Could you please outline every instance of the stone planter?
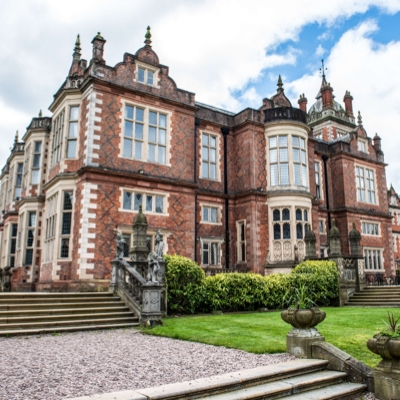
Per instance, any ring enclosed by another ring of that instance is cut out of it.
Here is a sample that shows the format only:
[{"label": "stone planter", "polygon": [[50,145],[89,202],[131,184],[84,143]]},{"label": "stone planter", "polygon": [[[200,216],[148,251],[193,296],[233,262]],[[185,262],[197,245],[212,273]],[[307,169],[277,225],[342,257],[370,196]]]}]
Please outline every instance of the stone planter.
[{"label": "stone planter", "polygon": [[385,336],[380,335],[382,334],[376,334],[373,338],[368,340],[367,345],[368,349],[372,352],[376,354],[381,356],[385,360],[393,360],[400,361],[400,338],[392,338]]},{"label": "stone planter", "polygon": [[384,400],[400,399],[400,338],[392,338],[378,334],[367,341],[367,346],[370,351],[381,356],[382,360],[377,366],[374,371],[374,376],[375,394],[379,399]]},{"label": "stone planter", "polygon": [[302,329],[314,328],[318,324],[324,320],[326,316],[326,313],[317,307],[311,307],[313,308],[305,309],[290,308],[281,312],[281,318],[286,322],[291,325],[295,328]]}]

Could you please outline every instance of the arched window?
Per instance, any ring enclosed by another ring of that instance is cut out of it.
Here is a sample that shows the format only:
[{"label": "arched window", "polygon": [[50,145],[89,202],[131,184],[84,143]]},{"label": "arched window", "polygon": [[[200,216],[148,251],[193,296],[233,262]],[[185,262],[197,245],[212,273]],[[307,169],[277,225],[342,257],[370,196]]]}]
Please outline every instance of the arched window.
[{"label": "arched window", "polygon": [[301,223],[297,223],[296,228],[296,233],[297,239],[303,239],[303,227]]},{"label": "arched window", "polygon": [[302,219],[302,213],[301,209],[296,209],[296,219],[297,221],[301,221]]},{"label": "arched window", "polygon": [[282,220],[290,220],[290,210],[286,208],[284,210],[283,208],[282,215]]},{"label": "arched window", "polygon": [[276,221],[280,221],[280,210],[276,209],[273,212],[273,220]]},{"label": "arched window", "polygon": [[291,235],[290,237],[290,223],[284,223],[283,226],[283,239],[290,239]]},{"label": "arched window", "polygon": [[280,224],[274,224],[274,240],[278,240],[281,239],[281,228]]}]

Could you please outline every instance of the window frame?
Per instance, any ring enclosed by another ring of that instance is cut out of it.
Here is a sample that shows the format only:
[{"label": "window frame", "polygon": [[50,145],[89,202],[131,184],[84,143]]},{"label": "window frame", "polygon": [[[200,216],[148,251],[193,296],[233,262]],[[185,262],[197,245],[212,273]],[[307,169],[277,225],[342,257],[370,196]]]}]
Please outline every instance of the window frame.
[{"label": "window frame", "polygon": [[[314,161],[315,180],[316,192],[316,198],[322,200],[324,199],[322,173],[322,163],[319,161]],[[318,165],[318,171],[316,167],[316,166]]]},{"label": "window frame", "polygon": [[[375,272],[373,271],[379,272],[384,271],[384,265],[383,250],[382,248],[368,247],[364,247],[363,249],[364,261],[364,270],[370,272]],[[378,254],[378,258],[374,259],[371,256],[372,256],[374,256],[373,252],[375,252],[375,255]],[[379,268],[372,268],[370,267],[375,265],[375,264],[379,264]],[[371,266],[370,265],[369,261],[373,262]],[[367,255],[367,253],[369,253],[372,255]]]},{"label": "window frame", "polygon": [[[200,239],[201,247],[201,266],[206,267],[220,267],[222,266],[221,257],[222,259],[221,249],[222,239],[218,238],[202,238]],[[217,262],[215,263],[210,263],[212,256],[212,249],[214,246],[214,249],[216,245],[216,254]],[[204,262],[205,258],[205,253],[207,253],[208,260],[208,264]],[[209,248],[205,249],[206,245]]]},{"label": "window frame", "polygon": [[65,109],[63,108],[57,115],[54,119],[52,131],[53,131],[52,139],[51,152],[51,159],[50,168],[52,168],[60,162],[62,158],[62,152],[63,138],[65,118]]},{"label": "window frame", "polygon": [[[61,191],[61,196],[62,206],[60,214],[59,244],[58,249],[58,259],[66,260],[71,258],[71,240],[73,228],[74,201],[74,191],[71,189],[65,189]],[[64,230],[64,215],[70,214],[69,225],[69,232],[65,233]],[[71,208],[66,208],[66,194],[71,192],[70,197]],[[63,255],[63,246],[65,241],[68,241],[68,252],[67,256]]]},{"label": "window frame", "polygon": [[[79,156],[77,154],[78,152],[78,143],[79,131],[80,109],[80,105],[78,104],[72,104],[68,106],[68,129],[66,139],[65,158],[68,159],[75,159]],[[75,155],[73,156],[68,156],[70,144],[71,142],[75,142]],[[73,108],[77,108],[78,112],[77,119],[71,119],[71,113]],[[76,136],[70,136],[71,132],[71,124],[76,124]]]},{"label": "window frame", "polygon": [[[145,63],[137,60],[136,59],[135,64],[134,81],[141,84],[156,88],[160,88],[159,83],[159,81],[160,69],[151,65]],[[144,71],[144,79],[143,81],[139,80],[139,69],[145,70]],[[148,83],[148,73],[149,71],[153,73],[153,83]]]},{"label": "window frame", "polygon": [[[37,219],[38,214],[36,210],[28,210],[26,214],[27,219],[26,221],[26,225],[25,250],[24,261],[23,266],[30,266],[34,265],[35,236],[36,232],[36,227],[38,226]],[[32,224],[31,216],[35,215],[34,219],[34,223]],[[31,263],[27,262],[29,253],[30,255]],[[30,237],[30,232],[32,232],[32,237]],[[27,241],[32,240],[31,244]]]},{"label": "window frame", "polygon": [[246,220],[245,219],[236,221],[237,237],[237,262],[238,264],[242,264],[247,263],[247,256],[246,227]]},{"label": "window frame", "polygon": [[[139,208],[139,203],[136,210],[135,205],[135,195],[141,195],[142,199],[141,201],[143,212],[147,214],[161,216],[168,216],[167,209],[168,211],[168,194],[159,192],[145,191],[126,188],[121,188],[120,211],[137,213]],[[163,200],[163,212],[156,212],[157,204],[157,197],[161,197]],[[130,193],[131,198],[131,202],[130,209],[125,208],[125,193]],[[146,196],[153,196],[152,205],[152,211],[148,211],[146,201]]]},{"label": "window frame", "polygon": [[[357,197],[357,201],[363,203],[377,205],[379,205],[377,189],[376,182],[376,170],[372,168],[369,168],[366,166],[356,164],[355,167],[356,191]],[[372,199],[372,193],[374,198],[375,202],[369,201],[368,202],[370,195]],[[373,191],[368,187],[372,182],[373,184]],[[372,179],[368,176],[371,172],[373,176]],[[360,175],[360,171],[362,171],[362,175]]]},{"label": "window frame", "polygon": [[[170,159],[171,123],[172,113],[168,110],[141,104],[129,100],[123,99],[122,104],[121,132],[120,149],[119,157],[127,160],[136,161],[170,167]],[[159,155],[158,151],[159,147],[165,147],[165,163],[159,162]],[[156,127],[156,132],[157,142],[150,141],[150,128]],[[155,161],[149,159],[150,151],[150,146],[156,146]],[[142,138],[135,137],[136,131],[136,124],[142,125]],[[150,123],[150,113],[157,113],[157,125]],[[135,151],[135,143],[141,143],[141,151],[140,158],[137,157]],[[137,108],[143,110],[143,121],[137,120],[136,113]],[[126,123],[132,123],[132,135],[130,136],[127,134]],[[133,118],[127,117],[127,107],[133,107]],[[131,141],[131,148],[130,155],[125,151],[127,141]],[[160,131],[165,130],[165,143],[160,142]],[[160,115],[165,116],[166,123],[164,127],[160,125]]]},{"label": "window frame", "polygon": [[[22,190],[23,180],[23,171],[24,163],[22,162],[16,164],[16,173],[15,190],[14,199],[17,200],[21,199]],[[20,179],[20,181],[18,184],[18,180]]]},{"label": "window frame", "polygon": [[[365,220],[361,220],[361,231],[362,235],[376,237],[381,237],[381,230],[380,223],[378,222]],[[368,230],[369,232],[372,224],[373,226],[373,231],[377,230],[378,233],[368,233]]]},{"label": "window frame", "polygon": [[[200,203],[201,214],[201,218],[200,222],[204,224],[217,225],[222,225],[222,206],[208,203]],[[214,222],[210,219],[212,219],[212,210],[216,210],[216,221]],[[207,220],[204,218],[205,210],[208,210],[208,218]]]},{"label": "window frame", "polygon": [[357,147],[358,151],[362,153],[366,154],[370,153],[368,151],[368,142],[367,140],[358,138],[357,143]]},{"label": "window frame", "polygon": [[[42,155],[43,143],[42,141],[34,141],[33,144],[32,150],[33,154],[32,161],[32,173],[31,184],[34,185],[38,185],[40,184],[41,166]],[[40,145],[40,149],[38,152],[35,145],[39,144]],[[38,166],[35,165],[35,162],[37,156],[38,158]]]},{"label": "window frame", "polygon": [[[200,131],[200,167],[200,179],[220,182],[221,178],[220,163],[220,136],[219,134],[206,131]],[[215,165],[215,177],[210,176],[211,165]],[[210,161],[210,154],[212,154],[212,150],[215,150],[215,161]],[[204,165],[208,164],[207,172],[207,176],[203,173]],[[203,158],[204,154],[204,149],[207,149],[207,160]],[[211,138],[215,140],[215,147],[210,145]],[[207,137],[207,145],[204,144],[203,137]]]},{"label": "window frame", "polygon": [[[10,224],[10,228],[9,255],[9,261],[8,265],[12,267],[12,268],[15,267],[16,256],[17,252],[17,246],[18,228],[18,224],[16,223],[12,223]],[[14,228],[15,226],[15,230],[14,232]]]}]

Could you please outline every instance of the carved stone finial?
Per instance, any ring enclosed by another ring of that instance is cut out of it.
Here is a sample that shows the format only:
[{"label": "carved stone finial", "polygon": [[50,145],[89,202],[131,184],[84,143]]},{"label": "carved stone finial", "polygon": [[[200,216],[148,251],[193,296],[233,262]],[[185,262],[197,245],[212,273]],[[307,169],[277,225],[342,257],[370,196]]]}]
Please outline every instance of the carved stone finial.
[{"label": "carved stone finial", "polygon": [[362,119],[360,111],[358,111],[358,115],[357,119],[358,125],[360,125],[361,127],[362,123]]},{"label": "carved stone finial", "polygon": [[99,31],[95,37],[95,39],[104,40],[104,38],[102,37],[100,32]]},{"label": "carved stone finial", "polygon": [[15,138],[14,143],[18,143],[19,137],[19,133],[17,129],[15,136]]},{"label": "carved stone finial", "polygon": [[39,118],[43,118],[42,117],[43,113],[42,115],[42,110],[40,110],[38,116]]},{"label": "carved stone finial", "polygon": [[147,28],[147,30],[145,35],[145,39],[144,43],[148,46],[150,46],[152,42],[151,39],[152,36],[150,30],[151,29],[149,25]]},{"label": "carved stone finial", "polygon": [[360,244],[361,240],[361,235],[359,231],[356,228],[355,222],[354,221],[352,225],[353,227],[349,234],[350,249],[351,255],[360,256],[362,255],[362,252]]},{"label": "carved stone finial", "polygon": [[76,39],[74,51],[78,52],[82,51],[81,50],[80,43],[81,45],[80,39],[80,35],[78,34]]}]

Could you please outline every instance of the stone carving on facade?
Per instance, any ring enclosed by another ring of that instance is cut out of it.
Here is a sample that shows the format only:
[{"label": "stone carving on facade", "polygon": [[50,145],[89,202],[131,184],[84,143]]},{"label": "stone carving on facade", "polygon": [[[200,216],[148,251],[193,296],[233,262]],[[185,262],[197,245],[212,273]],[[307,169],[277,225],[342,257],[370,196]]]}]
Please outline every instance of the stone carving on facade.
[{"label": "stone carving on facade", "polygon": [[154,251],[157,255],[158,258],[162,258],[163,254],[164,243],[163,242],[160,230],[158,230],[156,234],[155,240],[155,244]]},{"label": "stone carving on facade", "polygon": [[290,241],[287,241],[283,243],[283,258],[285,261],[290,260],[292,260],[292,245]]},{"label": "stone carving on facade", "polygon": [[121,233],[119,232],[117,232],[116,243],[116,250],[115,259],[123,259],[124,255],[124,250],[126,243],[126,242]]},{"label": "stone carving on facade", "polygon": [[275,242],[274,245],[274,260],[281,260],[282,258],[282,247],[280,242]]},{"label": "stone carving on facade", "polygon": [[334,256],[342,257],[340,237],[340,232],[338,228],[336,226],[335,219],[333,219],[332,222],[332,226],[330,230],[328,235],[329,239],[330,257],[336,257]]}]

